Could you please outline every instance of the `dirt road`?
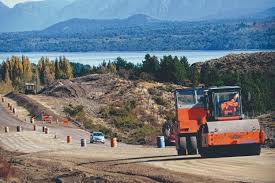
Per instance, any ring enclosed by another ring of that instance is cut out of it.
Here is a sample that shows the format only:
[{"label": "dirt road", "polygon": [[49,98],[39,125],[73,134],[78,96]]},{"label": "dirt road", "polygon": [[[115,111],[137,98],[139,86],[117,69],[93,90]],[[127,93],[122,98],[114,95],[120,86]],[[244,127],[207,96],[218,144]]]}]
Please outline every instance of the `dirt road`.
[{"label": "dirt road", "polygon": [[[1,127],[0,142],[0,146],[5,150],[1,152],[5,157],[9,157],[13,166],[25,173],[25,180],[32,182],[52,182],[59,181],[68,182],[72,181],[85,182],[175,182],[229,182],[233,181],[250,182],[274,182],[275,178],[275,150],[263,149],[261,156],[239,157],[219,158],[203,159],[198,156],[178,157],[174,147],[159,149],[152,147],[136,146],[123,144],[119,144],[118,148],[113,149],[109,147],[109,141],[105,144],[88,144],[87,148],[80,148],[80,138],[89,138],[89,134],[82,130],[70,128],[54,128],[50,129],[50,134],[46,135],[40,131],[35,132],[30,130],[31,125],[17,120],[13,117],[4,109],[0,105],[0,126],[11,126],[11,128],[19,124],[25,126],[26,130],[20,133],[16,132],[4,133]],[[72,135],[74,140],[72,144],[66,144],[66,135]],[[53,138],[57,134],[57,139]]]}]

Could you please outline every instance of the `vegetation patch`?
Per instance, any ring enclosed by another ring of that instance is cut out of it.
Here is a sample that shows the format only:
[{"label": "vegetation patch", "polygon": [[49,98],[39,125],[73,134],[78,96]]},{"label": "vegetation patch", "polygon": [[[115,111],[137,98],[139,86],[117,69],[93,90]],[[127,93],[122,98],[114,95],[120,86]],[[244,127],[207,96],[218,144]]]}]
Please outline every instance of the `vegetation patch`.
[{"label": "vegetation patch", "polygon": [[156,137],[161,134],[160,127],[159,128],[148,125],[143,125],[143,126],[139,128],[129,135],[128,139],[127,140],[128,143],[137,144],[155,144],[156,142]]},{"label": "vegetation patch", "polygon": [[105,125],[95,123],[92,119],[88,118],[84,110],[84,106],[80,105],[76,106],[69,104],[69,106],[68,107],[64,107],[64,112],[74,118],[78,121],[82,123],[86,129],[88,129],[92,131],[100,131],[102,132],[106,135],[110,135],[112,134],[112,130],[111,129],[104,126]]}]

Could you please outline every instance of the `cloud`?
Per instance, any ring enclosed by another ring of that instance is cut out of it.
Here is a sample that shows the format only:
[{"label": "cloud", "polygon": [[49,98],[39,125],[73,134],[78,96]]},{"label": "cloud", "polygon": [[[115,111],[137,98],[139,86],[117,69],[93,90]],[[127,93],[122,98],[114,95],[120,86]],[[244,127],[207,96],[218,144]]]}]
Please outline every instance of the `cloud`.
[{"label": "cloud", "polygon": [[17,4],[19,3],[31,1],[42,1],[40,0],[0,0],[1,1],[5,4],[10,7],[12,7]]}]

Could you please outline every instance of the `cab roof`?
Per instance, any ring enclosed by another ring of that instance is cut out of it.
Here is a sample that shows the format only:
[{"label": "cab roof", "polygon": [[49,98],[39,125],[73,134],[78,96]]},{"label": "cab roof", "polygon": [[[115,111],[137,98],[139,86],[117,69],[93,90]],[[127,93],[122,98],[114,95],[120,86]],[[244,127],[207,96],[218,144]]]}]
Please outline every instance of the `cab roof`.
[{"label": "cab roof", "polygon": [[241,87],[239,86],[222,86],[220,87],[214,86],[211,87],[207,90],[217,90],[230,89],[241,89]]}]

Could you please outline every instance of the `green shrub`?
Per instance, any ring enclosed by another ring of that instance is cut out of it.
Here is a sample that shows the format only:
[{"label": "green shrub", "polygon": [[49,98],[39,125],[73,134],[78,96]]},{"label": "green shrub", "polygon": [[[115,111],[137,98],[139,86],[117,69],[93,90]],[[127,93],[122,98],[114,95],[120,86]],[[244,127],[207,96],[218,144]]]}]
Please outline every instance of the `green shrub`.
[{"label": "green shrub", "polygon": [[162,92],[159,90],[155,88],[149,88],[148,91],[149,94],[155,96],[162,96]]},{"label": "green shrub", "polygon": [[128,137],[127,142],[127,143],[134,144],[155,144],[155,140],[157,136],[161,134],[160,129],[160,128],[153,127],[149,125],[144,125],[143,127],[139,128]]},{"label": "green shrub", "polygon": [[158,105],[167,106],[168,104],[163,98],[158,96],[154,96],[153,99]]},{"label": "green shrub", "polygon": [[100,108],[100,112],[99,112],[102,117],[104,118],[108,118],[110,113],[110,108],[107,106],[102,107]]},{"label": "green shrub", "polygon": [[136,128],[143,125],[141,124],[143,123],[140,123],[135,115],[128,113],[129,114],[119,115],[121,116],[116,116],[112,118],[112,121],[115,126],[120,129],[132,129]]},{"label": "green shrub", "polygon": [[70,115],[71,116],[75,117],[79,114],[77,113],[81,113],[79,112],[83,113],[84,111],[84,106],[80,105],[74,107],[73,105],[72,107],[72,103],[71,105],[70,103],[68,107],[64,107],[64,110],[63,110],[65,113]]},{"label": "green shrub", "polygon": [[95,124],[93,120],[89,119],[88,118],[85,122],[84,120],[84,126],[85,128],[90,130],[91,131],[98,131],[102,132],[106,135],[108,135],[106,136],[112,135],[112,130],[100,124]]}]

